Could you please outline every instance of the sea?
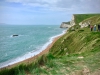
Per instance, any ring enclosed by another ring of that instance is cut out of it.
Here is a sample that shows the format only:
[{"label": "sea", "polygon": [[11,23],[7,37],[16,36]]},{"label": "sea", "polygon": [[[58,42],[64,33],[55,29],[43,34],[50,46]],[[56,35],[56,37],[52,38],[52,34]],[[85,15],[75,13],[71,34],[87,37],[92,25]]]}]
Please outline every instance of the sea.
[{"label": "sea", "polygon": [[[44,48],[45,50],[47,46],[52,43],[53,39],[58,36],[63,35],[66,31],[68,29],[63,29],[59,27],[61,26],[57,25],[0,25],[0,68],[5,67],[9,65],[11,65],[18,62],[22,61],[38,54],[44,50]],[[19,35],[17,36],[12,36],[14,35]]]}]

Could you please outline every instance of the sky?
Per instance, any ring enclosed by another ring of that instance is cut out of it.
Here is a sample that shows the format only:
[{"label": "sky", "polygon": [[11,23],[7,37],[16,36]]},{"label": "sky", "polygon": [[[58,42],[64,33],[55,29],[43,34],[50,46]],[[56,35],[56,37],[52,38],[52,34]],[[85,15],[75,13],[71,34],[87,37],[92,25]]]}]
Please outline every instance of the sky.
[{"label": "sky", "polygon": [[10,24],[15,25],[60,25],[62,21],[63,22],[66,22],[71,20],[72,14],[77,14],[94,13],[100,13],[100,0],[0,0],[0,23]]}]

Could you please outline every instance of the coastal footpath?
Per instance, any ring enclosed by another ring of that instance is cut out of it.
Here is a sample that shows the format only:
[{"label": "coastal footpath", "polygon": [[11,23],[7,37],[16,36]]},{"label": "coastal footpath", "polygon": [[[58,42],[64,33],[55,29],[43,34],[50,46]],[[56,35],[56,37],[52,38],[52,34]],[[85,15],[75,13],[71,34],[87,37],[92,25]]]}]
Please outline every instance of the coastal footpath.
[{"label": "coastal footpath", "polygon": [[[36,59],[36,60],[28,64],[20,64],[11,68],[3,69],[0,71],[0,75],[99,75],[100,73],[100,32],[98,30],[98,24],[100,24],[100,14],[75,14],[72,16],[72,20],[70,22],[70,28],[68,28],[67,32],[55,42],[46,54],[44,54]],[[89,25],[96,25],[96,31],[91,31]]]}]

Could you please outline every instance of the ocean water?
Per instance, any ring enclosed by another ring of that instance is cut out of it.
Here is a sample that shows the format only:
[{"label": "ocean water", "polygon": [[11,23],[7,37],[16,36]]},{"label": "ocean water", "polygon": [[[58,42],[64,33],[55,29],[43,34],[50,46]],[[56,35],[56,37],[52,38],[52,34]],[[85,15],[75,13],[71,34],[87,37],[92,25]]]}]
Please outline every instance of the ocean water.
[{"label": "ocean water", "polygon": [[[52,40],[56,37],[60,35],[64,34],[66,29],[63,29],[59,28],[59,25],[0,25],[0,68],[3,67],[13,64],[26,59],[38,54],[39,53],[45,49],[51,42],[52,44]],[[18,36],[13,37],[13,35],[14,35],[17,34]]]}]

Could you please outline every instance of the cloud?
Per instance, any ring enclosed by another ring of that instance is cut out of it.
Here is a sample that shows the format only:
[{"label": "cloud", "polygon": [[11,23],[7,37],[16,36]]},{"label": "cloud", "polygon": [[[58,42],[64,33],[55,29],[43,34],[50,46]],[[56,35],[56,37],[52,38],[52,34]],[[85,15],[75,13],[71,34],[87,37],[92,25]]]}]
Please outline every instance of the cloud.
[{"label": "cloud", "polygon": [[22,3],[24,5],[37,6],[42,6],[40,7],[44,6],[42,7],[46,6],[50,6],[54,5],[57,1],[58,0],[49,0],[51,1],[47,0],[7,0],[5,1],[9,2]]},{"label": "cloud", "polygon": [[100,13],[100,10],[97,8],[100,7],[100,3],[99,5],[100,1],[100,0],[94,0],[96,1],[92,0],[61,0],[61,1],[57,3],[57,7],[64,8],[68,9],[68,8],[72,10],[74,13],[75,10],[79,12],[80,11],[85,11],[83,12],[87,11],[85,12],[91,12],[96,11],[94,12],[99,11]]},{"label": "cloud", "polygon": [[[40,23],[55,23],[54,19],[55,19],[57,24],[63,21],[70,20],[70,19],[71,14],[86,13],[100,13],[100,0],[1,0],[0,3],[0,16],[3,16],[1,17],[0,17],[0,21],[4,22],[7,21],[6,23],[13,23],[11,22],[18,23],[22,23],[22,24],[27,22],[27,24],[29,23],[33,24],[36,23],[36,24],[40,22],[37,21],[41,21]],[[69,14],[70,16],[68,16]],[[49,22],[50,21],[52,22]]]},{"label": "cloud", "polygon": [[45,10],[47,8],[49,10],[53,10],[62,11],[67,10],[65,11],[70,11],[74,12],[75,10],[81,12],[79,11],[84,11],[89,12],[87,11],[92,12],[94,11],[97,12],[95,11],[99,12],[100,10],[98,9],[100,6],[99,2],[100,4],[100,0],[94,0],[96,1],[92,0],[5,0],[8,2],[21,3],[22,5],[26,5],[34,7],[43,7]]}]

